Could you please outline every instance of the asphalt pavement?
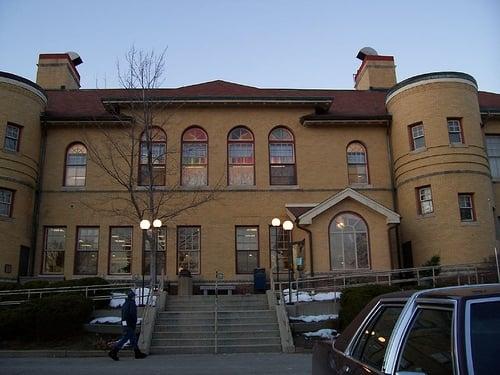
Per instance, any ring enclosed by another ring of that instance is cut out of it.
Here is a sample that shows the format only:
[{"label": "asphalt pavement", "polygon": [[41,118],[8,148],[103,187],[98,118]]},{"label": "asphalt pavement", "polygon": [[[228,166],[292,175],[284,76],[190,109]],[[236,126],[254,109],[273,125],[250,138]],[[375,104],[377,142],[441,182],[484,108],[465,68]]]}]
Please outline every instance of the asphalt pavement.
[{"label": "asphalt pavement", "polygon": [[268,353],[246,354],[221,354],[215,355],[211,354],[189,355],[153,355],[141,360],[137,360],[132,357],[123,357],[116,362],[107,357],[83,358],[0,358],[0,375],[25,375],[32,374],[41,375],[45,374],[60,375],[104,374],[108,375],[117,374],[123,375],[132,374],[144,374],[153,375],[157,374],[222,375],[245,375],[250,374],[271,375],[275,374],[298,375],[311,374],[311,353],[301,353],[288,354],[280,353]]}]

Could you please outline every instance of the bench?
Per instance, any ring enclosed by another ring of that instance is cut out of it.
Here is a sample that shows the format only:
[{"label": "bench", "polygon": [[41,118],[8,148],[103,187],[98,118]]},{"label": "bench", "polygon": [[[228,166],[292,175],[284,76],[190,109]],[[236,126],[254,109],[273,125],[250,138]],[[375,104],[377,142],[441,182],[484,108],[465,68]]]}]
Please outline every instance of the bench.
[{"label": "bench", "polygon": [[[222,291],[227,291],[227,295],[232,295],[232,291],[236,289],[237,288],[233,285],[227,285],[223,284],[221,285],[217,285],[217,292]],[[209,285],[200,285],[200,291],[203,291],[203,295],[208,295],[209,290],[210,291],[214,291],[214,293],[216,288],[214,283]]]}]

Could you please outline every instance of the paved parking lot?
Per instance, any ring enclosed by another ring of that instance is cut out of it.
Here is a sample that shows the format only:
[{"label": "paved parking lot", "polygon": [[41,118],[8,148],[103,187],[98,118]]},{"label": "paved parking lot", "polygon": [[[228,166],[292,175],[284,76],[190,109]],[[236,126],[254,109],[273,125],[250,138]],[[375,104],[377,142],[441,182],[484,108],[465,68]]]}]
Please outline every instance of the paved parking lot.
[{"label": "paved parking lot", "polygon": [[92,358],[0,358],[0,371],[1,375],[48,374],[54,375],[113,374],[118,374],[122,375],[147,373],[149,375],[161,374],[218,375],[239,375],[256,374],[265,375],[276,374],[299,375],[311,374],[311,354],[290,354],[274,353],[261,354],[179,355],[154,355],[142,360],[136,360],[131,357],[123,357],[117,363],[106,357]]}]

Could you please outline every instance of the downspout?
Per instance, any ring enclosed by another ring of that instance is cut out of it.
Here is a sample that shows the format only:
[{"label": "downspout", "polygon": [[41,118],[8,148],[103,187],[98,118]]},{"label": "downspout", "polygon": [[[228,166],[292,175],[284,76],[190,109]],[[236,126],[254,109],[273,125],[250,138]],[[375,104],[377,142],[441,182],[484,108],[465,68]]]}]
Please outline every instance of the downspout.
[{"label": "downspout", "polygon": [[45,163],[46,146],[47,134],[46,121],[42,119],[41,124],[41,136],[40,153],[38,173],[37,184],[36,182],[34,201],[32,224],[31,245],[29,262],[30,276],[34,276],[35,260],[37,252],[37,240],[40,218],[41,195],[44,165]]},{"label": "downspout", "polygon": [[[393,155],[391,135],[392,117],[387,122],[387,132],[386,130],[387,138],[387,147],[389,166],[390,173],[391,179],[391,189],[394,209],[398,214],[399,212],[397,198],[397,192],[395,186],[395,179],[393,165]],[[400,242],[399,224],[395,226],[396,242],[396,249],[398,266],[397,269],[402,267],[401,257]]]},{"label": "downspout", "polygon": [[302,227],[299,223],[299,218],[296,218],[295,221],[296,227],[304,231],[308,234],[309,249],[310,267],[310,275],[314,277],[314,271],[313,252],[313,247],[312,232],[308,229],[304,227]]}]

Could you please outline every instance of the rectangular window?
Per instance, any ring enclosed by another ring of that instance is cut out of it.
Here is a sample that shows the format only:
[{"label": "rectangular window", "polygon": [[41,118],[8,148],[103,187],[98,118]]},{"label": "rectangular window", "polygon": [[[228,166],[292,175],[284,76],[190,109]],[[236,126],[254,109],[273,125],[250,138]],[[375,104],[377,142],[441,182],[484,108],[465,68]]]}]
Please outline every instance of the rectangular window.
[{"label": "rectangular window", "polygon": [[99,242],[99,227],[77,227],[77,236],[75,260],[75,274],[80,275],[97,275]]},{"label": "rectangular window", "polygon": [[12,123],[8,123],[6,129],[5,137],[4,142],[4,149],[10,151],[16,152],[19,151],[19,147],[20,137],[22,127],[18,125]]},{"label": "rectangular window", "polygon": [[236,267],[237,265],[236,273],[241,274],[246,274],[253,273],[254,269],[258,267],[259,263],[259,244],[258,227],[253,226],[251,227],[236,227]]},{"label": "rectangular window", "polygon": [[449,119],[447,120],[448,132],[450,144],[463,144],[464,142],[462,128],[460,119]]},{"label": "rectangular window", "polygon": [[271,268],[274,273],[282,273],[286,272],[289,266],[288,262],[289,258],[290,244],[292,240],[291,231],[286,231],[281,227],[276,227],[270,226],[269,229],[270,240],[271,264]]},{"label": "rectangular window", "polygon": [[14,191],[8,189],[0,188],[0,217],[12,217],[13,199],[14,195]]},{"label": "rectangular window", "polygon": [[[166,227],[159,227],[157,234],[157,243],[158,245],[156,253],[156,274],[161,276],[162,272],[166,274],[165,264],[166,244]],[[144,250],[143,264],[145,276],[150,274],[151,254],[151,249],[149,241],[146,240],[146,236],[143,236]]]},{"label": "rectangular window", "polygon": [[64,268],[64,257],[66,241],[66,227],[46,227],[44,235],[43,260],[42,263],[42,273],[47,274],[63,274]]},{"label": "rectangular window", "polygon": [[109,274],[131,274],[132,249],[132,235],[133,227],[110,227],[110,247]]},{"label": "rectangular window", "polygon": [[178,269],[184,269],[188,270],[193,274],[200,274],[200,268],[201,238],[201,228],[198,226],[184,226],[177,228],[177,257]]},{"label": "rectangular window", "polygon": [[500,179],[500,136],[488,135],[486,137],[486,148],[490,167],[491,173],[493,179]]},{"label": "rectangular window", "polygon": [[411,146],[411,150],[417,150],[423,148],[426,146],[425,142],[424,129],[424,125],[421,123],[413,125],[409,126]]},{"label": "rectangular window", "polygon": [[423,186],[425,187],[420,187],[415,190],[417,190],[418,208],[418,213],[421,215],[426,215],[432,213],[433,211],[432,191],[430,186]]},{"label": "rectangular window", "polygon": [[[152,180],[151,184],[154,186],[160,186],[165,185],[166,173],[165,167],[166,159],[166,143],[152,143],[151,146],[152,172]],[[139,171],[139,185],[145,186],[150,184],[148,160],[148,151],[147,144],[141,142],[141,153]]]},{"label": "rectangular window", "polygon": [[458,200],[459,204],[460,216],[461,221],[476,221],[473,203],[473,194],[467,193],[461,193],[459,194],[458,195]]},{"label": "rectangular window", "polygon": [[207,143],[183,143],[182,148],[182,186],[206,186],[208,181],[208,157],[207,159],[208,152]]}]

